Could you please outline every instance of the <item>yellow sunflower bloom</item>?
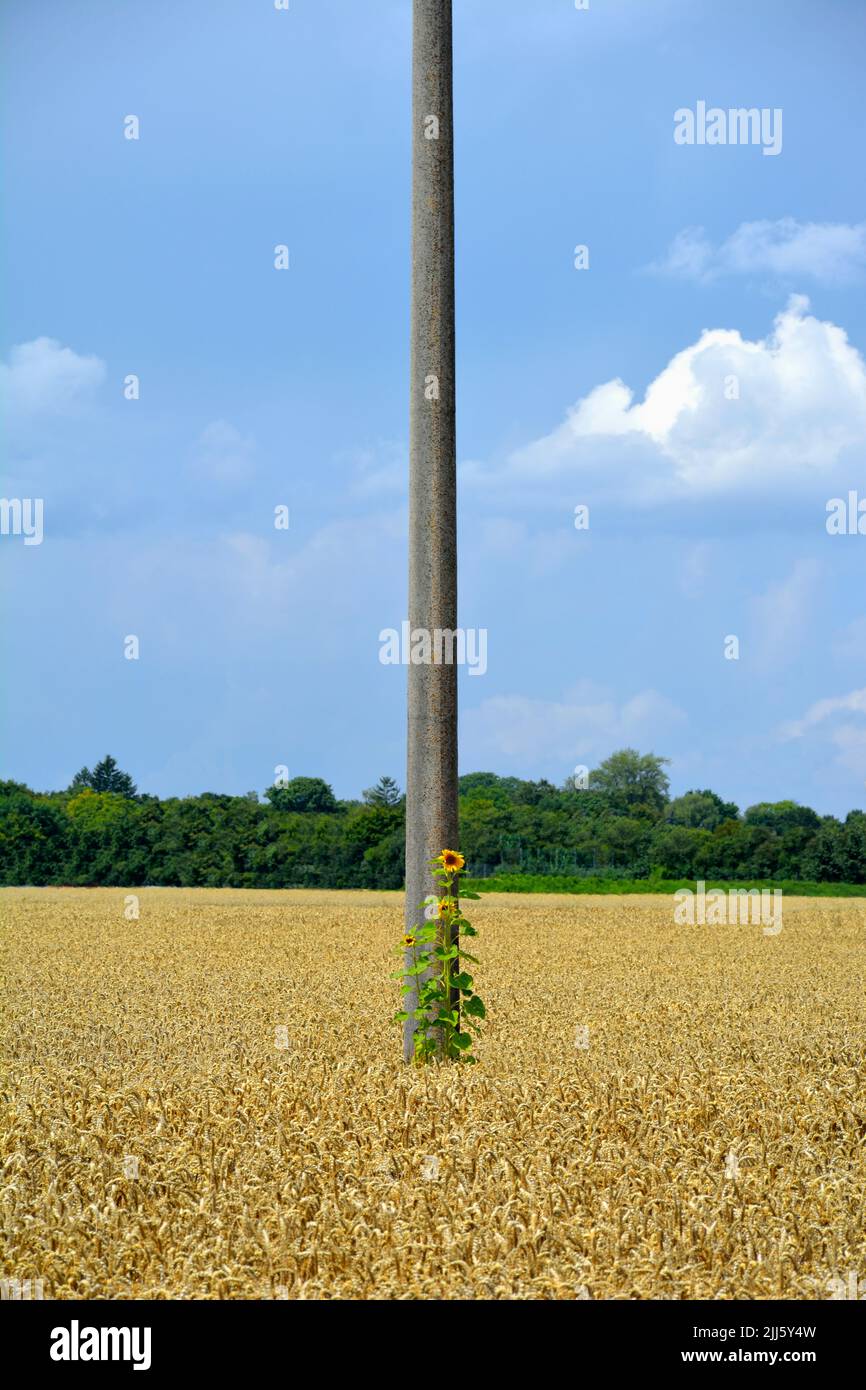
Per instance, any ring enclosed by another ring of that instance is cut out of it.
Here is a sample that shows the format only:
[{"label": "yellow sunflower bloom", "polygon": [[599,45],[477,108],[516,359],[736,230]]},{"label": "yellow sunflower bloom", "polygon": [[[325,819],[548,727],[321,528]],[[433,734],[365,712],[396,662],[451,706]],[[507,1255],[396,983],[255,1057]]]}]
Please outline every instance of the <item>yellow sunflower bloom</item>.
[{"label": "yellow sunflower bloom", "polygon": [[415,945],[416,939],[413,935],[404,935],[402,939],[403,941],[403,945],[407,947],[411,947]]},{"label": "yellow sunflower bloom", "polygon": [[448,849],[444,849],[438,857],[438,861],[442,864],[444,868],[454,871],[459,871],[464,867],[465,859],[459,852]]}]

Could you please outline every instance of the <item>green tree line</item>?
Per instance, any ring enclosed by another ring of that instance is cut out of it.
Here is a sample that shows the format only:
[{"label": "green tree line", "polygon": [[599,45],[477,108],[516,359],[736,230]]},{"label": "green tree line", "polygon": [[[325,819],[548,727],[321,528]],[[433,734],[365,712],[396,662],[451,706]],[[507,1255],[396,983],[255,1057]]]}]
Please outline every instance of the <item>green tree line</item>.
[{"label": "green tree line", "polygon": [[[339,800],[323,779],[304,777],[242,796],[207,793],[192,797],[162,799],[138,792],[132,779],[108,756],[91,769],[83,768],[65,791],[41,793],[13,781],[0,782],[0,882],[7,885],[311,887],[399,889],[403,885],[404,801],[396,782],[386,776],[356,800]],[[777,878],[803,882],[866,884],[866,812],[853,809],[843,821],[790,801],[757,804],[742,811],[710,790],[693,790],[672,799],[663,758],[626,749],[616,752],[580,783],[571,778],[562,786],[479,771],[460,778],[460,846],[474,875],[511,873],[747,881]]]}]

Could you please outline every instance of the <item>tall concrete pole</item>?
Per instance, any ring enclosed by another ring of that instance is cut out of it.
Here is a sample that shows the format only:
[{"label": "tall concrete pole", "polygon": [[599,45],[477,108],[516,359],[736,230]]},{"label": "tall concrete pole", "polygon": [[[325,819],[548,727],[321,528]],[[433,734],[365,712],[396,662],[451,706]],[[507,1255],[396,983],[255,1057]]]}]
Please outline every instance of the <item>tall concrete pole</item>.
[{"label": "tall concrete pole", "polygon": [[[451,634],[457,627],[456,478],[452,48],[452,0],[414,0],[413,45],[413,159],[409,531],[409,631],[426,630],[434,655],[436,630]],[[451,637],[441,647],[442,661],[408,665],[408,743],[406,817],[406,932],[421,920],[418,905],[438,890],[427,862],[446,848],[458,848],[457,803],[457,671]],[[404,1058],[412,1059],[415,1023],[410,1018],[404,1026]],[[401,1007],[411,1012],[416,1007],[413,994]]]}]

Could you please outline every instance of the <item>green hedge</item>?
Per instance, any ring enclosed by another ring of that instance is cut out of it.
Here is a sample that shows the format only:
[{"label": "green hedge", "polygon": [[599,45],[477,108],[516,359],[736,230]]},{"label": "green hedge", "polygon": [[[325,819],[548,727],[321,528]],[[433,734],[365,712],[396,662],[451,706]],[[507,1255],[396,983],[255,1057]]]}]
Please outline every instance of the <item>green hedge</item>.
[{"label": "green hedge", "polygon": [[[492,876],[484,879],[463,878],[460,883],[469,891],[479,892],[570,894],[672,894],[679,889],[695,889],[695,880],[633,879],[594,878],[548,875],[513,875]],[[805,882],[786,880],[759,880],[732,882],[706,881],[706,889],[728,891],[732,889],[781,889],[786,895],[810,897],[866,897],[866,885]]]}]

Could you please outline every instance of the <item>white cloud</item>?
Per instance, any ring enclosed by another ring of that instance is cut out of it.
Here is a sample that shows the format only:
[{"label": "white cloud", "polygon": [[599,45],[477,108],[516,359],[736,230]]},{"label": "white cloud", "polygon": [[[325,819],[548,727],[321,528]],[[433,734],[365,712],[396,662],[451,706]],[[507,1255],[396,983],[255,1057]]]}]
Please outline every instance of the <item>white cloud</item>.
[{"label": "white cloud", "polygon": [[16,346],[10,350],[8,363],[0,363],[0,400],[10,416],[31,416],[39,414],[61,414],[101,384],[105,377],[105,363],[97,357],[80,355],[51,338],[42,337]]},{"label": "white cloud", "polygon": [[796,739],[801,737],[808,731],[836,714],[856,712],[866,714],[866,686],[843,696],[825,698],[812,704],[800,720],[790,721],[782,727],[781,734],[784,739]]},{"label": "white cloud", "polygon": [[779,735],[783,741],[799,740],[809,733],[822,738],[834,748],[833,764],[844,772],[847,781],[855,777],[859,780],[866,777],[866,721],[853,722],[843,716],[866,715],[866,686],[841,696],[824,698],[812,704],[800,720],[789,721],[780,728]]},{"label": "white cloud", "polygon": [[535,768],[544,761],[561,763],[563,781],[577,763],[633,742],[646,742],[685,718],[684,713],[667,698],[652,690],[640,692],[619,706],[608,694],[584,683],[557,702],[517,695],[493,696],[462,715],[462,740],[471,763],[483,764],[486,759],[507,759],[513,768]]},{"label": "white cloud", "polygon": [[467,485],[513,491],[525,505],[551,487],[561,492],[587,486],[641,504],[736,494],[770,494],[786,498],[818,477],[825,483],[848,449],[866,445],[866,364],[842,328],[808,314],[808,299],[794,295],[766,338],[752,342],[733,329],[706,329],[697,342],[676,354],[648,387],[643,400],[635,403],[632,392],[620,378],[597,386],[568,411],[566,418],[553,432],[510,455],[502,465],[465,464],[460,472]]},{"label": "white cloud", "polygon": [[775,221],[763,220],[741,224],[733,234],[717,246],[712,243],[701,227],[687,227],[675,237],[664,260],[650,267],[654,272],[708,284],[724,276],[766,274],[778,279],[809,277],[822,284],[841,284],[858,280],[866,267],[866,223],[852,225],[841,223],[801,223],[790,216]]},{"label": "white cloud", "polygon": [[783,727],[782,733],[785,738],[792,739],[802,737],[804,733],[839,712],[859,712],[866,713],[866,687],[844,696],[825,698],[812,704],[802,719],[790,722]]},{"label": "white cloud", "polygon": [[233,426],[224,420],[220,419],[208,424],[197,441],[193,463],[193,471],[198,475],[223,484],[234,485],[245,481],[253,472],[254,441],[250,437],[245,437]]}]

